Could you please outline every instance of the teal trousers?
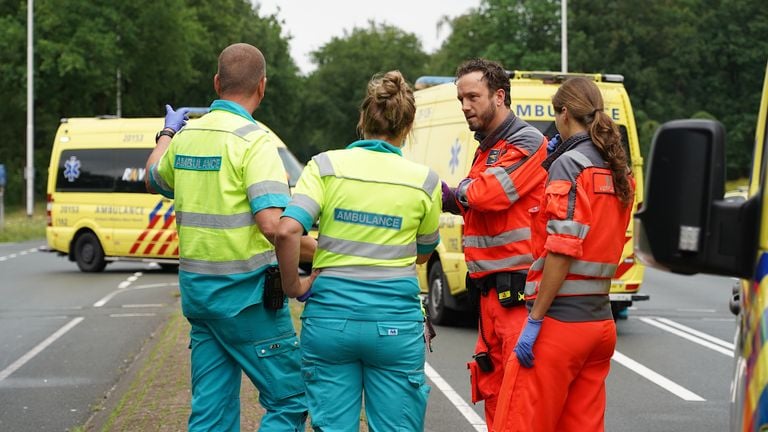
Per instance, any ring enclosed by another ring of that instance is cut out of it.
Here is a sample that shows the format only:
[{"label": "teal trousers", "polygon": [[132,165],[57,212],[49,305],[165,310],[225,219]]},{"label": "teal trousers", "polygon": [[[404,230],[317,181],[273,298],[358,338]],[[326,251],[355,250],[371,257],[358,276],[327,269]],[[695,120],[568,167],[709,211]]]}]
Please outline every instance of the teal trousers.
[{"label": "teal trousers", "polygon": [[423,323],[415,321],[364,321],[310,317],[303,319],[301,338],[302,348],[302,370],[313,429],[318,432],[349,432],[358,431],[363,396],[365,401],[365,411],[370,432],[422,431],[424,427],[424,418],[429,390],[424,373],[425,351]]},{"label": "teal trousers", "polygon": [[286,302],[284,307],[277,311],[265,310],[261,304],[249,306],[234,317],[223,319],[189,319],[191,326],[190,336],[192,384],[192,408],[188,425],[189,431],[240,431],[240,385],[243,371],[259,390],[259,402],[266,411],[262,419],[259,432],[283,432],[304,431],[307,414],[303,383],[300,372],[300,351]]}]

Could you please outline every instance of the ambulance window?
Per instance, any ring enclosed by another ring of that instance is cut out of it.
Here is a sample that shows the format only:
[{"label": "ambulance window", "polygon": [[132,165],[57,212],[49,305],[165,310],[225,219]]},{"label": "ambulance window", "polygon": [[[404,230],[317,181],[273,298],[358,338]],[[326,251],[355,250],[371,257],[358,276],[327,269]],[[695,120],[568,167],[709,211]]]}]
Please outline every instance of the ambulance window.
[{"label": "ambulance window", "polygon": [[111,192],[114,187],[114,176],[112,172],[112,159],[109,150],[67,150],[62,152],[59,163],[56,185],[56,192]]},{"label": "ambulance window", "polygon": [[90,149],[86,150],[67,150],[62,152],[56,181],[56,192],[97,192],[147,193],[144,184],[144,166],[151,149]]},{"label": "ambulance window", "polygon": [[296,158],[287,148],[283,147],[278,147],[278,153],[282,161],[286,171],[287,176],[287,180],[290,187],[295,187],[298,179],[303,169],[303,166]]},{"label": "ambulance window", "polygon": [[151,151],[151,149],[121,149],[116,151],[114,159],[116,167],[115,174],[115,192],[126,193],[147,193],[145,182],[145,165]]}]

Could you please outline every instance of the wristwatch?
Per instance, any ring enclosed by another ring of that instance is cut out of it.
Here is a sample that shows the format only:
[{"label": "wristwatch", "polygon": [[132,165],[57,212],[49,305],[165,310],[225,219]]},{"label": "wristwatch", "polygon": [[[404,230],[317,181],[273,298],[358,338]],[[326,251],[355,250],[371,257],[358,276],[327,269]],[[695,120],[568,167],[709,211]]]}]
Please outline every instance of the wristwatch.
[{"label": "wristwatch", "polygon": [[157,133],[155,137],[155,138],[156,145],[161,137],[164,136],[168,136],[169,138],[173,138],[176,132],[171,129],[167,128],[165,128]]}]

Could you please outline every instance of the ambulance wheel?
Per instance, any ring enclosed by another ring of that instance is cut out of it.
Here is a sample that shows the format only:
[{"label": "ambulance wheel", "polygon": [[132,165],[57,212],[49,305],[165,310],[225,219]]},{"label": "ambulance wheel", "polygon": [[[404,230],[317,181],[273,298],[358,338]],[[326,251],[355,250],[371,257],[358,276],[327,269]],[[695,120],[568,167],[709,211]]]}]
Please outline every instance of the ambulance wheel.
[{"label": "ambulance wheel", "polygon": [[428,274],[429,290],[427,294],[427,310],[431,320],[434,324],[443,325],[452,323],[456,318],[457,312],[446,306],[446,296],[450,295],[449,287],[443,271],[441,263],[438,261],[433,264],[430,269]]},{"label": "ambulance wheel", "polygon": [[82,272],[100,272],[104,270],[106,263],[104,252],[97,236],[91,232],[85,232],[78,237],[74,246],[76,263]]}]

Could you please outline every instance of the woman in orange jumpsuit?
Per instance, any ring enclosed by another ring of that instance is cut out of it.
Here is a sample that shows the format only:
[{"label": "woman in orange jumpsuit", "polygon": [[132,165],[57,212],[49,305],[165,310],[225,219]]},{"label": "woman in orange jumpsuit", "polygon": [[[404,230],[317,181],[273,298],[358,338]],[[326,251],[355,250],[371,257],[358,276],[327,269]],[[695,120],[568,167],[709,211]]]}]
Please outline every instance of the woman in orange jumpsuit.
[{"label": "woman in orange jumpsuit", "polygon": [[563,140],[542,165],[548,170],[544,199],[533,222],[533,251],[535,259],[528,273],[526,295],[529,317],[507,364],[494,423],[494,431],[570,432],[604,431],[605,383],[616,342],[616,334],[608,294],[625,242],[625,233],[632,210],[634,183],[617,127],[605,112],[602,96],[594,82],[583,78],[574,78],[563,83],[553,98],[556,126]]}]

